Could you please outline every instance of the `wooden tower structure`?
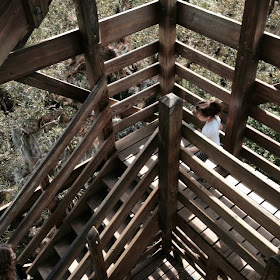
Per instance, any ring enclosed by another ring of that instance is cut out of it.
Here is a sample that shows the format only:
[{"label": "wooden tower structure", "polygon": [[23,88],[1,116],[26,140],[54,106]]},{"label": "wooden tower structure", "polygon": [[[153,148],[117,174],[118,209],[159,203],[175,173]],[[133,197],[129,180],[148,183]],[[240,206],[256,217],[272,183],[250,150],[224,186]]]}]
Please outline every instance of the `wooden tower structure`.
[{"label": "wooden tower structure", "polygon": [[[280,168],[243,145],[245,137],[263,147],[276,156],[280,157],[280,147],[278,142],[248,125],[247,120],[251,117],[279,133],[280,118],[260,108],[259,104],[270,103],[280,106],[279,87],[266,84],[256,78],[258,62],[263,61],[280,68],[280,38],[264,31],[270,0],[246,0],[242,24],[180,0],[157,0],[98,21],[95,0],[74,0],[79,28],[27,47],[23,47],[34,28],[38,27],[48,11],[51,0],[2,0],[0,4],[0,85],[12,80],[77,100],[83,104],[43,161],[39,164],[14,200],[1,210],[0,227],[1,236],[8,228],[13,232],[8,242],[16,247],[24,244],[24,249],[17,259],[35,279],[96,279],[100,280],[147,279],[252,279],[279,280],[280,210]],[[178,77],[201,88],[224,103],[225,111],[222,117],[225,128],[221,133],[223,148],[212,143],[197,130],[201,125],[183,103],[195,104],[200,98],[176,82]],[[179,41],[176,37],[178,26],[191,30],[236,50],[237,56],[234,68]],[[84,53],[90,90],[44,75],[38,70]],[[140,30],[156,25],[160,28],[158,40],[107,61],[102,60],[102,48]],[[201,76],[177,61],[179,55],[233,83],[231,92]],[[154,54],[159,60],[145,68],[108,85],[106,76]],[[66,162],[53,177],[49,175],[59,162],[61,156],[80,129],[90,119],[91,125]],[[114,96],[125,90],[153,78],[152,85],[120,101]],[[194,144],[210,157],[206,164],[187,151],[185,146]],[[38,232],[31,238],[26,239],[29,231],[47,208],[48,216]],[[116,141],[116,133],[141,121],[141,128]],[[99,147],[92,159],[83,160],[97,138]],[[268,178],[242,161],[244,159],[266,173]],[[147,100],[155,100],[147,106],[137,106]],[[69,208],[78,193],[79,198],[73,207]],[[117,115],[119,122],[111,121]],[[63,191],[64,197],[57,198]]]}]

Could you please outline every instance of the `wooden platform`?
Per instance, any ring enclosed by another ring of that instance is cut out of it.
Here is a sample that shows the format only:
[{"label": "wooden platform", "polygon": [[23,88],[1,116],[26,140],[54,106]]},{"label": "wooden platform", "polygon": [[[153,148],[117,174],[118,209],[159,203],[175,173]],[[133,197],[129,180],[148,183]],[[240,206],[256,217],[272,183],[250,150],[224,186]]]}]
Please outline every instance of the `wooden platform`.
[{"label": "wooden platform", "polygon": [[164,255],[160,249],[158,252],[157,252],[145,261],[139,264],[131,273],[130,280],[142,280],[147,279],[151,280],[164,279],[178,279],[182,280],[189,279],[201,279],[198,273],[185,261],[176,260],[173,255]]},{"label": "wooden platform", "polygon": [[[178,203],[178,214],[184,218],[192,228],[218,252],[238,271],[247,279],[257,280],[261,279],[261,275],[257,272],[239,256],[209,228],[197,217],[189,210],[180,203]],[[184,275],[187,271],[189,276],[178,278],[180,274],[176,268],[176,264],[170,262],[170,260],[162,257],[162,255],[158,255],[151,263],[147,265],[139,275],[144,275],[146,270],[151,274],[139,278],[135,275],[133,279],[204,279],[203,273],[184,261]],[[280,241],[273,236],[237,206],[230,201],[221,193],[206,182],[200,179],[188,166],[181,164],[187,172],[215,196],[226,205],[247,223],[255,229],[275,246],[280,246]],[[192,191],[179,180],[179,188],[184,191],[188,198],[198,202],[216,222],[218,226],[226,230],[235,237],[249,250],[254,254],[264,259],[260,252],[256,251],[248,241],[246,240],[205,203],[192,192]],[[275,217],[280,218],[280,211],[273,206],[247,187],[241,182],[232,177],[230,174],[224,177],[234,186],[256,202],[262,207],[274,215]],[[142,138],[136,142],[130,142],[129,147],[122,147],[120,153],[120,157],[126,165],[130,165],[149,137],[150,136],[144,133]],[[138,176],[143,176],[148,169],[150,164],[158,157],[156,153],[140,172]],[[215,163],[208,159],[206,162],[207,166],[213,169],[217,167]],[[166,268],[172,276],[165,275]],[[189,144],[182,141],[183,147]],[[256,174],[263,177],[263,175],[256,171]],[[140,132],[135,132],[139,136]],[[153,182],[156,186],[157,181]],[[269,180],[267,177],[263,179]],[[172,275],[171,271],[175,271]]]}]

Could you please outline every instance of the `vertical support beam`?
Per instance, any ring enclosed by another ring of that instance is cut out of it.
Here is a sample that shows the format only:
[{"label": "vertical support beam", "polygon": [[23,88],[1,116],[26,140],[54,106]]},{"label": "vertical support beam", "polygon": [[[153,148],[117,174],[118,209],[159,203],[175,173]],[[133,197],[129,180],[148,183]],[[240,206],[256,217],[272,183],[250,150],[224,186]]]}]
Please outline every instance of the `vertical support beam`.
[{"label": "vertical support beam", "polygon": [[100,243],[100,240],[98,232],[95,227],[92,227],[90,231],[88,232],[87,237],[90,253],[94,267],[95,277],[96,280],[107,280],[108,278],[106,270],[106,268],[104,260]]},{"label": "vertical support beam", "polygon": [[162,96],[169,93],[174,91],[175,75],[175,53],[176,31],[176,0],[159,0],[160,9],[159,32],[159,41],[160,45],[159,50],[160,76],[159,74],[160,88],[160,93]]},{"label": "vertical support beam", "polygon": [[270,0],[246,0],[240,37],[234,78],[232,88],[231,98],[229,106],[229,111],[226,126],[226,130],[224,146],[231,153],[238,157],[240,154],[247,121],[248,118],[249,106],[253,97],[256,75],[259,57],[259,52],[260,42],[264,32],[269,5]]},{"label": "vertical support beam", "polygon": [[174,230],[175,226],[177,207],[177,201],[179,173],[180,145],[182,120],[182,100],[172,93],[170,93],[160,99],[159,106],[159,225],[162,232],[163,249],[167,252],[171,250],[171,243],[172,231]]},{"label": "vertical support beam", "polygon": [[280,255],[278,255],[270,258],[267,263],[265,270],[262,276],[261,280],[280,280]]},{"label": "vertical support beam", "polygon": [[[95,0],[74,0],[78,22],[80,33],[81,31],[83,42],[87,76],[91,90],[94,87],[101,77],[103,75],[105,75],[104,62],[100,53],[99,44],[99,26],[97,10],[96,4]],[[103,98],[95,110],[96,115],[103,110],[109,103],[109,99],[108,90],[106,90]],[[108,137],[113,130],[112,122],[110,122],[103,131],[103,135],[100,135],[100,140],[102,141]]]}]

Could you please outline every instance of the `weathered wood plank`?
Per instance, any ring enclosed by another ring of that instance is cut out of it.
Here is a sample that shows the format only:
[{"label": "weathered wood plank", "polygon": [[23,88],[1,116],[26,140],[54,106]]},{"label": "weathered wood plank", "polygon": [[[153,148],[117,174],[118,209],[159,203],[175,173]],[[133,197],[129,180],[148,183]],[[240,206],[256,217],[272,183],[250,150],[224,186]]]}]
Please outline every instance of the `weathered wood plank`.
[{"label": "weathered wood plank", "polygon": [[280,99],[279,90],[273,86],[270,85],[263,82],[259,80],[256,80],[255,85],[256,97],[257,101],[260,100],[264,103],[268,102],[273,103],[279,106],[280,106]]},{"label": "weathered wood plank", "polygon": [[140,103],[144,102],[148,99],[152,97],[155,97],[159,92],[159,84],[157,83],[153,85],[125,99],[124,99],[111,107],[113,116],[118,115],[127,110]]},{"label": "weathered wood plank", "polygon": [[244,183],[249,188],[253,190],[257,193],[262,197],[266,199],[274,205],[280,210],[280,191],[275,186],[271,186],[266,182],[262,179],[255,176],[253,169],[236,158],[222,148],[216,145],[211,143],[210,140],[205,137],[200,133],[188,125],[184,125],[182,129],[182,136],[192,143],[195,143],[202,151],[207,151],[207,155],[223,168],[230,172],[231,175]]},{"label": "weathered wood plank", "polygon": [[270,177],[273,178],[279,182],[280,182],[280,168],[274,164],[267,160],[263,157],[259,155],[245,146],[243,145],[241,152],[241,156],[245,158],[247,160],[252,163],[259,168],[268,174],[269,174]]},{"label": "weathered wood plank", "polygon": [[256,106],[251,106],[250,109],[249,115],[261,123],[271,128],[277,132],[280,133],[280,118],[274,114],[273,114],[268,111],[261,109]]},{"label": "weathered wood plank", "polygon": [[176,43],[176,52],[183,57],[186,58],[192,62],[201,66],[209,70],[230,81],[234,80],[233,79],[234,73],[234,68],[199,51],[187,45],[182,43],[178,40]]},{"label": "weathered wood plank", "polygon": [[[93,88],[102,75],[104,75],[104,62],[101,55],[99,45],[99,29],[98,14],[95,0],[75,0],[74,2],[78,21],[79,29],[81,33],[82,37],[82,43],[85,48],[84,53],[86,68],[87,77],[91,89]],[[102,98],[94,110],[97,116],[102,110],[108,106],[109,102],[108,87],[106,90]],[[100,133],[99,137],[99,141],[103,142],[106,137],[112,133],[113,129],[112,122],[108,122],[107,124]]]},{"label": "weathered wood plank", "polygon": [[117,261],[112,269],[109,274],[109,279],[122,280],[136,264],[138,259],[138,256],[145,251],[147,247],[152,241],[158,230],[158,212],[156,209],[153,214],[139,231],[136,235],[131,242],[128,247]]},{"label": "weathered wood plank", "polygon": [[160,85],[160,93],[162,96],[173,92],[174,85],[175,81],[175,53],[176,31],[176,18],[177,0],[159,0],[159,8],[158,12],[159,16],[159,35],[160,49],[159,53],[160,73],[159,77]]},{"label": "weathered wood plank", "polygon": [[22,1],[14,0],[2,0],[0,3],[0,27],[1,25],[0,32],[0,67],[4,61],[20,40],[24,35],[28,32],[29,24],[26,17],[25,12]]},{"label": "weathered wood plank", "polygon": [[175,67],[176,71],[176,74],[182,78],[185,79],[190,82],[199,87],[205,91],[225,102],[227,104],[229,104],[230,100],[230,92],[222,87],[211,81],[181,65],[177,62]]},{"label": "weathered wood plank", "polygon": [[[76,31],[70,31],[29,47],[18,50],[10,54],[8,58],[2,65],[0,68],[0,84],[23,77],[45,67],[52,65],[77,55],[83,53],[84,49],[81,43],[81,38],[80,33],[77,29]],[[28,57],[30,59],[25,59]]]},{"label": "weathered wood plank", "polygon": [[116,133],[140,121],[144,121],[147,118],[149,118],[158,111],[158,102],[152,104],[151,105],[144,108],[133,114],[118,122],[113,125],[114,133]]},{"label": "weathered wood plank", "polygon": [[218,252],[209,245],[201,236],[196,233],[194,229],[193,230],[182,217],[179,213],[177,216],[177,225],[182,229],[185,234],[190,237],[192,241],[196,244],[207,254],[209,258],[214,259],[216,260],[219,265],[220,263],[219,267],[225,274],[230,276],[232,278],[238,280],[244,280],[245,278],[221,256]]},{"label": "weathered wood plank", "polygon": [[239,40],[240,30],[241,27],[239,22],[233,20],[225,17],[203,9],[191,4],[181,0],[178,0],[177,7],[177,23],[185,27],[210,38],[233,48],[237,49]]},{"label": "weathered wood plank", "polygon": [[11,223],[13,219],[17,216],[20,211],[19,205],[25,205],[36,188],[40,185],[41,181],[45,178],[56,163],[58,161],[61,154],[70,142],[74,136],[80,129],[81,125],[91,113],[94,108],[99,101],[103,94],[106,84],[105,77],[105,75],[94,88],[91,93],[88,97],[86,102],[82,105],[75,116],[70,123],[66,129],[64,133],[58,140],[55,145],[48,154],[43,162],[39,165],[30,178],[25,184],[14,200],[9,207],[0,218],[0,236]]},{"label": "weathered wood plank", "polygon": [[280,37],[276,35],[266,32],[264,32],[261,42],[260,51],[260,59],[277,67],[280,68],[280,63],[279,59],[280,55]]},{"label": "weathered wood plank", "polygon": [[[107,267],[109,267],[112,263],[116,263],[117,259],[119,255],[122,251],[125,245],[130,242],[137,231],[138,231],[141,224],[145,218],[147,218],[152,211],[155,211],[156,203],[157,205],[158,193],[158,188],[155,188],[144,202],[137,213],[135,215],[124,230],[120,236],[113,245],[110,249],[108,253],[105,258],[105,262]],[[140,257],[140,254],[137,256]],[[155,236],[151,237],[154,238]]]},{"label": "weathered wood plank", "polygon": [[158,40],[133,50],[129,52],[105,62],[105,71],[106,75],[108,75],[112,73],[122,69],[138,61],[155,54],[159,51],[159,44]]},{"label": "weathered wood plank", "polygon": [[[182,169],[180,169],[180,179],[201,199],[229,224],[237,231],[247,240],[255,246],[262,254],[266,256],[270,256],[278,253],[278,249],[273,245],[265,238],[251,227],[241,218],[237,215],[221,201],[213,195],[193,178],[186,172]],[[218,188],[222,193],[222,188]],[[245,208],[253,208],[249,206]],[[252,218],[256,217],[254,215]],[[250,205],[250,203],[247,204]]]},{"label": "weathered wood plank", "polygon": [[232,87],[231,97],[229,105],[229,109],[226,127],[226,131],[224,143],[224,147],[234,155],[238,157],[240,154],[246,127],[250,102],[254,98],[255,91],[253,90],[256,76],[259,57],[257,50],[260,48],[260,41],[264,32],[269,5],[269,0],[261,0],[257,2],[253,0],[246,0],[241,30],[239,45]]},{"label": "weathered wood plank", "polygon": [[247,128],[245,132],[245,136],[252,141],[263,147],[272,153],[280,157],[280,143],[263,133],[252,127],[248,125],[247,124]]},{"label": "weathered wood plank", "polygon": [[102,247],[105,248],[109,240],[110,240],[114,233],[119,227],[123,221],[131,212],[134,207],[157,175],[157,170],[158,166],[156,161],[153,166],[150,169],[145,175],[143,179],[140,180],[131,193],[130,193],[128,198],[122,205],[115,214],[114,216],[101,234],[102,243]]},{"label": "weathered wood plank", "polygon": [[171,236],[175,226],[175,217],[177,210],[177,200],[179,168],[180,149],[182,114],[183,101],[174,94],[170,93],[161,98],[159,102],[159,198],[159,225],[162,231],[162,238],[163,248],[167,253],[171,248]]},{"label": "weathered wood plank", "polygon": [[87,97],[90,93],[90,91],[88,90],[74,85],[61,80],[56,79],[47,75],[37,72],[36,72],[18,79],[16,80],[20,82],[43,90],[44,90],[67,97],[80,102],[84,102]]},{"label": "weathered wood plank", "polygon": [[124,37],[136,32],[154,25],[158,23],[158,1],[153,1],[138,7],[128,10],[105,19],[100,20],[100,33],[102,47],[116,41]]},{"label": "weathered wood plank", "polygon": [[142,82],[159,74],[159,63],[156,63],[152,65],[147,67],[146,68],[119,80],[108,85],[108,89],[109,97],[112,97],[117,94],[128,89],[129,88],[134,86]]},{"label": "weathered wood plank", "polygon": [[233,249],[238,254],[246,261],[257,271],[260,273],[262,273],[266,264],[262,260],[253,254],[241,243],[232,235],[228,232],[222,228],[217,225],[216,221],[210,216],[208,214],[205,210],[194,201],[187,198],[183,192],[183,191],[179,190],[178,195],[180,202],[184,204],[184,206],[188,208],[212,230]]}]

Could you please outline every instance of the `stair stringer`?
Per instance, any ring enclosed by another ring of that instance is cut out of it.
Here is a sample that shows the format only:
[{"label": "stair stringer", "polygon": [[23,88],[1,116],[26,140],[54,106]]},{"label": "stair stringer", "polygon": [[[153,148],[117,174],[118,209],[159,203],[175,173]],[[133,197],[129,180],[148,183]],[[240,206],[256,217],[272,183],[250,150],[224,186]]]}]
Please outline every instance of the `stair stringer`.
[{"label": "stair stringer", "polygon": [[[75,239],[69,245],[60,255],[60,258],[56,265],[51,270],[49,275],[43,277],[43,279],[58,279],[58,277],[65,279],[69,276],[68,269],[73,261],[80,253],[86,242],[86,234],[93,225],[97,228],[99,228],[103,221],[119,200],[122,195],[133,181],[139,172],[154,152],[158,146],[157,139],[157,130],[156,130],[136,158],[132,165],[128,167],[113,188],[101,203],[94,213],[89,215],[85,201],[85,198],[80,200],[75,207],[66,218],[59,229],[45,248],[37,257],[28,271],[32,275],[38,275],[38,271],[40,264],[48,263],[48,258],[53,254],[57,255],[59,253],[55,251],[55,245],[57,245],[59,240],[68,237],[69,232],[75,231],[77,235]],[[81,218],[79,215],[83,215],[86,214],[86,224],[81,225],[79,229],[75,230],[73,225],[74,221],[79,223]],[[101,176],[97,175],[96,181],[101,180]],[[78,246],[81,250],[76,250]],[[83,196],[88,198],[91,196]],[[80,209],[87,209],[83,211]]]}]

